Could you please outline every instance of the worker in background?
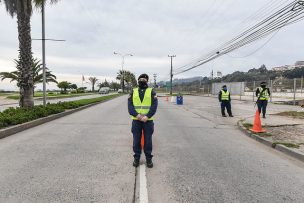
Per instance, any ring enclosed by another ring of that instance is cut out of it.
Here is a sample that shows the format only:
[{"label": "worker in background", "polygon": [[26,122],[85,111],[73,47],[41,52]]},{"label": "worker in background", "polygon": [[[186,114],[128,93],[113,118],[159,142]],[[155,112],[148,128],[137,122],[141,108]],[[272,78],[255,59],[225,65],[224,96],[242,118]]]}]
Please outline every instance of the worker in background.
[{"label": "worker in background", "polygon": [[153,89],[148,87],[148,82],[149,78],[147,74],[141,74],[138,79],[138,88],[134,88],[130,95],[128,99],[128,109],[129,113],[132,117],[133,123],[132,121],[133,144],[134,157],[133,166],[138,168],[140,161],[141,151],[141,139],[142,131],[144,131],[144,151],[146,159],[146,164],[148,168],[153,168],[152,156],[153,158],[152,151],[152,137],[154,130],[154,126],[153,117],[157,110],[158,100],[156,94]]},{"label": "worker in background", "polygon": [[223,117],[226,117],[225,110],[226,107],[229,117],[233,117],[231,109],[231,101],[230,92],[228,90],[226,85],[224,85],[223,87],[222,85],[222,89],[219,93],[218,97],[219,101],[221,104],[221,112]]},{"label": "worker in background", "polygon": [[260,115],[262,110],[263,118],[266,118],[266,110],[268,102],[270,96],[270,92],[269,88],[266,87],[266,82],[262,82],[260,85],[260,87],[258,87],[256,91],[257,103],[259,114],[260,112]]}]

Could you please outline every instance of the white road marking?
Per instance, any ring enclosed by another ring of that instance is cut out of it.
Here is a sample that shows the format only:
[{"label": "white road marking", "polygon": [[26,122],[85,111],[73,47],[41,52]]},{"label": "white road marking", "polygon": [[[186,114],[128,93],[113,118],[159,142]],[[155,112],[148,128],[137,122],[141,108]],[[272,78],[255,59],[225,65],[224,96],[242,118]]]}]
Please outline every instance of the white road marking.
[{"label": "white road marking", "polygon": [[144,164],[142,164],[139,169],[140,171],[140,180],[139,178],[140,183],[139,200],[140,203],[148,203],[148,194],[147,189],[146,172],[146,168]]}]

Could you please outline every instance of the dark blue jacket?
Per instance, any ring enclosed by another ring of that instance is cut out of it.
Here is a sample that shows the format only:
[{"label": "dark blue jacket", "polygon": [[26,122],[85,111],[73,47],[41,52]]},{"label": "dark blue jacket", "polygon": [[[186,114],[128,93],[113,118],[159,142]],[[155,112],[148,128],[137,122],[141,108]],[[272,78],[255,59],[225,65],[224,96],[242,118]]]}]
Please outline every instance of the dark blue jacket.
[{"label": "dark blue jacket", "polygon": [[[149,118],[153,117],[157,110],[158,102],[158,100],[156,94],[154,90],[153,89],[151,95],[152,93],[151,100],[152,98],[150,110],[146,116]],[[138,114],[135,109],[133,103],[133,89],[129,96],[128,101],[128,110],[130,115],[136,117]],[[146,88],[142,89],[139,88],[139,97],[142,102],[145,94]]]}]

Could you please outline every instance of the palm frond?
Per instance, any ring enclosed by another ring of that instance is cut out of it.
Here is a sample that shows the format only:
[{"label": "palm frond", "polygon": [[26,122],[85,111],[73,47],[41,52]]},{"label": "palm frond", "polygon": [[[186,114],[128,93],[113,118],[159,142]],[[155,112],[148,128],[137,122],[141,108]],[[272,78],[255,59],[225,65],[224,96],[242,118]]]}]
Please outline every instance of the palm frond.
[{"label": "palm frond", "polygon": [[13,72],[0,72],[0,77],[1,81],[5,80],[6,79],[11,79],[11,83],[13,81],[18,81],[19,79],[19,75],[15,73],[17,72],[15,71]]}]

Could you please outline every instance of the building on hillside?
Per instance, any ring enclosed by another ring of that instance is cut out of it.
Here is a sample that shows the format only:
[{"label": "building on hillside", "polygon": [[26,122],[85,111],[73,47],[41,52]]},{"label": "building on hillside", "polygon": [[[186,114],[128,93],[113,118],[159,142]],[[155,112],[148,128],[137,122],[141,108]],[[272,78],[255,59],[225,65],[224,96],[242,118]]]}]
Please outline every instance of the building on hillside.
[{"label": "building on hillside", "polygon": [[285,71],[290,70],[290,66],[288,65],[283,65],[285,66],[281,66],[272,68],[273,71],[281,72]]},{"label": "building on hillside", "polygon": [[304,61],[297,61],[295,64],[295,66],[299,66],[304,67]]},{"label": "building on hillside", "polygon": [[296,68],[303,68],[304,66],[304,61],[298,61],[293,65],[288,65],[280,66],[272,68],[273,71],[282,72],[289,70],[292,70]]}]

